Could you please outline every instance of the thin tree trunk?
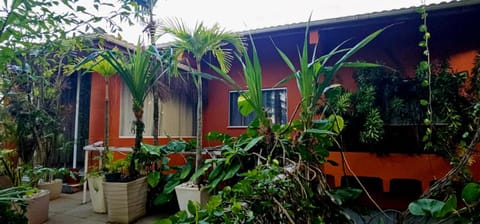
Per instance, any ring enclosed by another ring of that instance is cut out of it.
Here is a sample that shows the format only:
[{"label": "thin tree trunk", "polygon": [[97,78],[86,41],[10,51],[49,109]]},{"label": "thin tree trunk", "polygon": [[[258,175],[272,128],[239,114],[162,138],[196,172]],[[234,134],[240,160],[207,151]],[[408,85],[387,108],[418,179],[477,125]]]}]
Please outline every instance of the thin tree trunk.
[{"label": "thin tree trunk", "polygon": [[[203,124],[202,120],[203,112],[203,97],[202,80],[201,76],[197,76],[197,81],[196,79],[197,85],[197,117],[196,138],[196,165],[195,170],[198,171],[202,165],[202,132]],[[197,61],[197,71],[199,72],[201,71],[200,62],[201,61]],[[200,179],[198,177],[195,181],[196,186],[200,183]]]},{"label": "thin tree trunk", "polygon": [[156,88],[157,88],[155,84],[154,84],[152,88],[154,100],[153,109],[153,123],[154,121],[152,133],[153,137],[153,143],[154,145],[158,145],[159,127],[159,109],[158,94]]},{"label": "thin tree trunk", "polygon": [[102,154],[102,169],[106,162],[107,154],[109,150],[109,77],[106,77],[105,80],[105,115],[104,142],[104,150]]}]

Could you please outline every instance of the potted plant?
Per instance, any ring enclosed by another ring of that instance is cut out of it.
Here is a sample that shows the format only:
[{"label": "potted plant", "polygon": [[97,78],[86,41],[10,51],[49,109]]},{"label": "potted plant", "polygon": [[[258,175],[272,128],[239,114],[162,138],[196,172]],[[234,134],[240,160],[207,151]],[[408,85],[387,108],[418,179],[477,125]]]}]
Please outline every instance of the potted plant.
[{"label": "potted plant", "polygon": [[[153,45],[144,50],[139,42],[132,53],[128,52],[128,58],[121,52],[117,50],[94,52],[76,66],[82,66],[92,60],[96,59],[100,56],[114,67],[118,74],[129,90],[132,96],[133,106],[133,110],[136,120],[134,121],[135,127],[135,142],[132,153],[130,155],[127,179],[130,182],[117,183],[119,182],[104,182],[105,195],[107,202],[109,221],[114,222],[128,223],[133,221],[144,215],[146,211],[145,206],[146,206],[147,186],[146,177],[140,175],[135,164],[140,151],[143,134],[145,125],[142,120],[143,116],[143,108],[144,102],[152,87],[158,79],[166,73],[165,69],[159,74],[157,74],[163,64],[161,55]],[[110,188],[115,189],[122,193],[107,192]],[[112,204],[114,201],[119,202],[123,202],[123,204],[118,206]],[[127,199],[135,200],[135,203],[129,203]]]},{"label": "potted plant", "polygon": [[32,171],[32,175],[28,175],[36,181],[36,186],[40,189],[42,189],[50,191],[50,200],[52,200],[57,199],[62,191],[62,188],[63,180],[59,178],[55,178],[57,177],[59,173],[59,169],[54,168],[42,167],[35,167]]},{"label": "potted plant", "polygon": [[[203,87],[203,79],[206,75],[202,74],[201,62],[205,55],[212,52],[222,71],[227,72],[230,68],[231,62],[233,58],[231,49],[229,49],[228,44],[232,45],[235,50],[240,51],[243,47],[242,40],[239,35],[225,31],[217,24],[210,28],[201,23],[197,24],[194,29],[189,29],[180,21],[171,21],[168,27],[164,26],[163,31],[173,35],[175,39],[172,43],[174,50],[174,58],[173,68],[174,74],[179,75],[178,67],[179,61],[184,59],[185,54],[189,54],[194,58],[196,67],[189,70],[189,74],[193,76],[197,92],[196,150],[196,160],[195,165],[196,173],[202,166],[202,137]],[[205,189],[200,186],[200,179],[196,178],[193,182],[185,183],[176,188],[177,195],[184,195],[188,193],[178,192],[184,190],[190,194],[196,194],[191,196],[192,199],[199,200],[204,199],[206,194]],[[187,206],[178,204],[182,207]],[[206,203],[199,201],[202,204]]]},{"label": "potted plant", "polygon": [[[36,174],[37,175],[30,174],[33,178],[26,178],[27,181],[22,182],[22,178],[24,174],[33,173],[33,171],[22,167],[8,167],[11,172],[9,178],[14,186],[1,191],[8,195],[12,196],[17,195],[14,197],[10,197],[10,202],[13,209],[15,209],[18,214],[24,214],[30,224],[41,224],[48,220],[48,213],[50,197],[50,191],[45,189],[39,189],[35,186],[39,185],[37,177],[41,176]],[[1,160],[5,168],[8,166],[3,159]],[[9,198],[3,198],[4,201]]]},{"label": "potted plant", "polygon": [[91,169],[88,174],[87,176],[87,180],[89,192],[92,204],[93,211],[97,213],[106,213],[107,211],[106,203],[104,194],[103,183],[105,179],[105,175],[103,175],[103,172],[98,170],[98,168],[96,169]]}]

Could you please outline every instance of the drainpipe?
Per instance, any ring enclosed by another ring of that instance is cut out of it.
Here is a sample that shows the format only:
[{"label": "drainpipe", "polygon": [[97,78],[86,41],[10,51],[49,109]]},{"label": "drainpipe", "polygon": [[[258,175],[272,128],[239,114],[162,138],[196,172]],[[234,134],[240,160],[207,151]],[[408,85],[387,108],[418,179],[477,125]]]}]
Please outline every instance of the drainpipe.
[{"label": "drainpipe", "polygon": [[73,162],[72,167],[75,168],[76,168],[77,161],[77,157],[78,139],[78,134],[79,110],[79,106],[80,90],[81,76],[77,71],[77,80],[76,99],[75,117],[74,134],[74,138],[73,157]]}]

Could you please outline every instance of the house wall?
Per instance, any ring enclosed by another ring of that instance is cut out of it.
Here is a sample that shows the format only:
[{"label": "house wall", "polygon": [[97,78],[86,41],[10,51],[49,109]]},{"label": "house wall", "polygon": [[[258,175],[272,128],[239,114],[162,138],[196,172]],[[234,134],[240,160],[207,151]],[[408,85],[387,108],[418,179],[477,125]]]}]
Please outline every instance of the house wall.
[{"label": "house wall", "polygon": [[[363,37],[380,28],[393,24],[369,45],[360,51],[353,59],[383,63],[409,77],[414,76],[417,63],[422,59],[422,49],[418,47],[418,43],[421,39],[421,34],[417,31],[421,21],[418,14],[390,18],[383,18],[356,24],[355,22],[337,25],[337,30],[330,27],[312,27],[311,30],[318,30],[319,48],[320,54],[325,54],[345,39],[353,38],[346,47],[358,41]],[[442,177],[450,168],[448,162],[440,157],[427,154],[416,155],[400,154],[392,154],[381,156],[372,153],[348,152],[346,157],[350,169],[357,175],[382,178],[384,191],[388,191],[390,187],[390,180],[395,178],[414,179],[419,180],[422,184],[422,190],[426,189],[431,181]],[[465,27],[475,27],[478,13],[467,13],[461,16],[450,14],[440,17],[431,12],[429,16],[429,28],[432,35],[430,48],[433,60],[449,58],[450,64],[454,71],[471,71],[476,50],[480,48],[478,41],[480,37],[479,32]],[[271,88],[279,81],[291,73],[274,48],[272,41],[297,63],[297,51],[302,44],[304,29],[298,30],[281,31],[262,36],[254,36],[262,65],[264,88]],[[203,125],[204,123],[203,136],[212,131],[218,131],[235,136],[244,133],[245,129],[228,127],[229,101],[228,93],[231,89],[225,84],[216,80],[210,80],[207,87],[208,102],[204,108]],[[104,114],[104,79],[95,73],[92,77],[92,86],[90,116],[90,128],[89,143],[103,140]],[[119,129],[120,81],[118,77],[112,77],[110,91],[110,145],[120,147],[129,147],[133,145],[134,138],[120,138],[118,134]],[[281,87],[287,87],[287,118],[298,117],[298,114],[293,114],[300,98],[295,81],[291,80]],[[333,176],[333,185],[339,186],[343,171],[348,169],[345,164],[341,162],[341,155],[337,152],[332,152],[330,158],[340,164],[337,168],[326,164],[325,172]],[[335,78],[336,82],[341,83],[346,89],[356,90],[356,85],[352,77],[352,70],[344,69]],[[235,62],[230,73],[235,80],[243,84],[241,66]],[[475,155],[477,162],[472,165],[472,170],[476,180],[480,180],[480,157]],[[204,146],[216,146],[218,142],[204,141]],[[151,142],[152,138],[145,138],[146,142]],[[351,175],[352,171],[348,171],[347,175]],[[166,143],[166,138],[160,140]]]},{"label": "house wall", "polygon": [[[382,181],[382,187],[385,192],[390,191],[390,180],[395,179],[409,179],[421,181],[421,191],[426,190],[432,181],[443,177],[450,169],[450,163],[442,157],[430,154],[411,155],[407,154],[390,154],[382,156],[372,153],[365,153],[359,152],[353,153],[347,152],[346,157],[349,164],[349,168],[342,162],[340,152],[332,152],[329,159],[338,162],[339,166],[325,165],[325,172],[333,177],[332,185],[340,187],[342,175],[356,175],[368,177],[379,177]],[[422,39],[418,31],[418,21],[405,21],[407,22],[389,28],[375,40],[357,54],[351,61],[360,60],[381,63],[399,71],[409,77],[414,77],[417,63],[423,58],[422,49],[418,47],[418,41]],[[453,71],[471,71],[478,44],[473,44],[465,32],[459,33],[449,32],[447,27],[440,28],[435,27],[431,43],[432,63],[448,58]],[[208,94],[209,104],[205,107],[204,118],[204,136],[211,131],[218,131],[235,136],[245,132],[245,128],[228,127],[229,99],[228,93],[231,89],[219,81],[211,80],[208,86]],[[276,51],[271,47],[272,43],[261,39],[256,42],[262,64],[264,88],[269,88],[283,78],[291,73]],[[339,32],[319,32],[320,43],[319,48],[323,55],[330,50],[341,40],[347,39],[349,34],[355,36],[357,41],[375,30],[373,26],[368,29],[361,28],[350,30],[347,34]],[[291,80],[285,86],[287,90],[287,117],[290,121],[297,104],[300,100],[295,81]],[[342,69],[336,77],[335,82],[341,83],[343,87],[352,90],[356,90],[356,84],[352,77],[353,69]],[[276,43],[281,47],[289,49],[285,44],[301,46],[301,42],[295,42],[278,38]],[[233,67],[230,73],[233,78],[238,81],[242,81],[240,68],[238,65]],[[474,179],[480,180],[480,161],[471,165]],[[293,50],[287,51],[289,56],[295,58],[297,52]],[[205,145],[212,146],[219,143],[206,141]],[[475,155],[474,160],[480,160],[479,155]],[[328,38],[337,38],[337,43],[332,40]],[[291,59],[296,63],[296,59]]]}]

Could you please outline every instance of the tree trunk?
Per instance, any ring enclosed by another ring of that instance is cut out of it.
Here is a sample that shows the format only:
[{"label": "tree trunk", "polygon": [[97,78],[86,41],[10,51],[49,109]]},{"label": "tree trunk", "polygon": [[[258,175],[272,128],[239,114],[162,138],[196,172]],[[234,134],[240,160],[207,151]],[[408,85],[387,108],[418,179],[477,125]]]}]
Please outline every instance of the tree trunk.
[{"label": "tree trunk", "polygon": [[[202,132],[203,124],[202,120],[203,112],[203,97],[202,80],[201,76],[197,76],[196,78],[197,86],[197,113],[196,142],[196,165],[195,169],[197,173],[198,170],[202,165]],[[201,72],[200,62],[198,60],[197,63],[197,72]],[[199,184],[200,180],[198,177],[195,181],[195,184]]]},{"label": "tree trunk", "polygon": [[154,84],[152,88],[154,100],[153,109],[153,128],[152,132],[153,140],[153,145],[158,145],[159,126],[159,103],[158,101],[159,99],[155,84]]},{"label": "tree trunk", "polygon": [[104,143],[104,151],[103,151],[101,159],[102,159],[102,165],[101,169],[103,169],[103,167],[106,163],[107,154],[109,150],[109,79],[107,76],[105,79],[105,116]]}]

